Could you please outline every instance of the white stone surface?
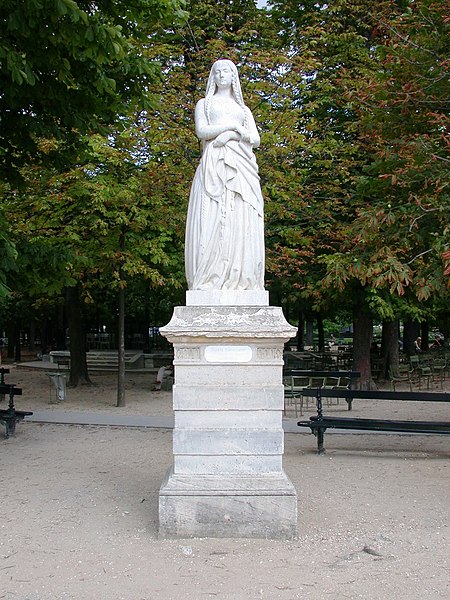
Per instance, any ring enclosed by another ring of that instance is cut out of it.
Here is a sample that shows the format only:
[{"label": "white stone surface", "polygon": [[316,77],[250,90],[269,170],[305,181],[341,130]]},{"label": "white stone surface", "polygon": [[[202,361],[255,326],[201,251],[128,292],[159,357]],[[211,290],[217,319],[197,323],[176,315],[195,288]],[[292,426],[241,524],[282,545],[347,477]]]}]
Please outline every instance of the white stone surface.
[{"label": "white stone surface", "polygon": [[205,96],[197,104],[195,111],[195,131],[202,144],[202,156],[191,187],[186,225],[185,256],[186,276],[189,290],[263,290],[265,258],[263,201],[257,163],[252,148],[259,145],[260,139],[252,113],[244,103],[237,68],[231,61],[221,59],[213,64],[208,81]]},{"label": "white stone surface", "polygon": [[212,412],[229,410],[244,411],[250,411],[257,416],[261,410],[279,411],[280,416],[284,405],[284,389],[278,385],[262,385],[257,382],[244,383],[240,386],[228,384],[219,385],[209,382],[203,385],[200,390],[198,386],[193,386],[192,381],[185,384],[175,384],[173,388],[173,405],[176,419],[178,412],[203,410]]},{"label": "white stone surface", "polygon": [[211,363],[247,363],[251,361],[252,357],[252,347],[245,345],[231,345],[228,344],[224,345],[209,345],[205,347],[204,355],[206,362]]},{"label": "white stone surface", "polygon": [[173,435],[174,467],[160,491],[160,534],[169,537],[203,536],[294,537],[297,526],[296,492],[283,472],[282,463],[284,440],[282,425],[284,390],[282,382],[283,344],[297,331],[285,321],[282,311],[276,307],[202,306],[176,307],[172,321],[160,331],[174,344],[175,384],[173,390],[175,425]]},{"label": "white stone surface", "polygon": [[185,385],[208,385],[214,376],[215,385],[235,385],[241,387],[245,386],[246,384],[253,385],[258,383],[262,386],[269,384],[280,372],[280,367],[276,366],[239,364],[215,365],[205,364],[200,366],[194,371],[191,366],[175,366],[176,381],[180,384]]},{"label": "white stone surface", "polygon": [[194,477],[183,475],[175,475],[171,470],[161,488],[160,499],[160,536],[165,537],[180,537],[180,531],[186,537],[249,537],[293,539],[297,532],[297,502],[296,491],[284,473],[278,474],[247,477],[219,475],[198,475]]},{"label": "white stone surface", "polygon": [[243,429],[243,430],[260,428],[264,430],[277,429],[282,426],[282,414],[280,410],[259,410],[255,411],[247,410],[222,410],[179,410],[175,411],[175,428],[199,429],[203,428],[210,429],[225,429],[234,430]]},{"label": "white stone surface", "polygon": [[223,306],[269,306],[269,293],[265,290],[208,290],[204,291],[198,290],[188,290],[186,293],[186,306],[212,306],[216,305]]},{"label": "white stone surface", "polygon": [[[176,339],[180,344],[184,341],[192,343],[196,339],[227,339],[241,339],[243,343],[248,343],[248,338],[255,339],[261,338],[267,340],[275,339],[280,340],[287,340],[296,335],[296,329],[287,323],[280,307],[248,307],[228,306],[224,307],[214,306],[191,306],[189,307],[175,307],[172,319],[169,324],[160,329],[160,333],[171,341]],[[282,363],[282,346],[271,346],[273,352],[279,354],[280,364]]]},{"label": "white stone surface", "polygon": [[282,429],[276,430],[258,429],[231,429],[226,430],[194,429],[175,429],[173,433],[173,450],[176,455],[206,455],[210,456],[223,455],[254,455],[259,456],[276,454],[280,456],[283,452],[284,435]]},{"label": "white stone surface", "polygon": [[[279,474],[282,470],[282,455],[263,455],[259,456],[253,455],[228,455],[228,454],[212,456],[200,455],[184,455],[174,454],[174,473],[179,474],[204,475],[232,475],[247,476],[251,480],[252,475]],[[249,481],[249,493],[251,493],[251,481]]]}]

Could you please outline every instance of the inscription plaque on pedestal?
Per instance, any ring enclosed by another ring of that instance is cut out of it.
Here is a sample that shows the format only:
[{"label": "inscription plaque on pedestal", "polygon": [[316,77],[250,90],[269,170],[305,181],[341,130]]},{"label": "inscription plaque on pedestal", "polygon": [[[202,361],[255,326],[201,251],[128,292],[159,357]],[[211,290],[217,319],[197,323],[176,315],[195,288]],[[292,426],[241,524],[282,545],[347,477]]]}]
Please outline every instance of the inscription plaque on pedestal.
[{"label": "inscription plaque on pedestal", "polygon": [[205,346],[205,361],[211,363],[246,363],[251,361],[252,357],[252,349],[248,346],[233,346],[225,345],[221,346],[218,345],[214,346]]}]

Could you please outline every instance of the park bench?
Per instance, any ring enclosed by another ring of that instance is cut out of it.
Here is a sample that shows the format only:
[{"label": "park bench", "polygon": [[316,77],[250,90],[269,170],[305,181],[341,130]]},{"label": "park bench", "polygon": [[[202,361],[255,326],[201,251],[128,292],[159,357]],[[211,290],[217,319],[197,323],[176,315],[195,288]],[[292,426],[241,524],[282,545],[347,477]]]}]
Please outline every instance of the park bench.
[{"label": "park bench", "polygon": [[[91,350],[86,353],[87,364],[89,369],[107,371],[116,371],[118,368],[118,351],[99,351]],[[144,355],[142,351],[125,351],[125,367],[127,370],[140,369],[144,367]],[[50,352],[50,363],[58,364],[58,368],[61,366],[69,366],[71,352],[67,351],[58,350]]]},{"label": "park bench", "polygon": [[323,415],[322,398],[327,397],[338,397],[346,399],[392,400],[397,401],[442,402],[450,402],[450,393],[416,392],[371,391],[357,390],[334,390],[317,388],[303,391],[304,396],[315,397],[317,402],[317,415],[310,417],[309,421],[300,421],[296,424],[300,427],[309,427],[312,433],[317,436],[318,454],[324,453],[324,433],[328,428],[346,430],[377,431],[407,433],[450,434],[450,422],[428,421],[411,421],[338,417]]},{"label": "park bench", "polygon": [[0,422],[4,424],[6,430],[5,432],[6,438],[15,433],[15,429],[16,423],[22,420],[27,416],[31,416],[33,413],[29,411],[16,411],[14,404],[14,396],[18,395],[22,395],[22,391],[20,388],[16,388],[14,384],[0,383],[0,397],[9,397],[8,408],[4,409],[0,409]]}]

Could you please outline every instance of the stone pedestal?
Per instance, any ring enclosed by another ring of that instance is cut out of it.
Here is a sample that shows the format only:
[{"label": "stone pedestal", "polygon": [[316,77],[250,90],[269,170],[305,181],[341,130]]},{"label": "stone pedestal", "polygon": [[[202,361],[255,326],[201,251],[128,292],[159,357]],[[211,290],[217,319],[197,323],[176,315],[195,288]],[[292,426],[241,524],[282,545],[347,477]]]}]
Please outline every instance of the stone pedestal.
[{"label": "stone pedestal", "polygon": [[[295,329],[286,322],[280,308],[267,306],[266,292],[253,292],[253,306],[238,304],[244,301],[241,294],[233,291],[234,297],[214,297],[215,306],[207,293],[188,293],[188,306],[175,308],[172,321],[160,331],[174,344],[175,384],[173,390],[175,425],[173,435],[174,464],[161,487],[159,497],[159,524],[161,537],[231,537],[294,538],[297,530],[297,502],[296,491],[282,469],[284,434],[282,424],[284,396],[282,376],[284,342],[295,334]],[[232,298],[234,306],[224,304]]]}]

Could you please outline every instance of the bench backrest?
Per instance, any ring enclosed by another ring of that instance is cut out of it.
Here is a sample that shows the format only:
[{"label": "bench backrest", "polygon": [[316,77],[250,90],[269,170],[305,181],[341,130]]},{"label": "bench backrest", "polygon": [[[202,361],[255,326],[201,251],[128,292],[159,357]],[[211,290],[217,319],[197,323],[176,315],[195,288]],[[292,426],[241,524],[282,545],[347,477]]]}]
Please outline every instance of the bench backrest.
[{"label": "bench backrest", "polygon": [[21,388],[17,388],[16,389],[15,384],[0,384],[0,394],[3,395],[22,395],[22,390]]},{"label": "bench backrest", "polygon": [[325,397],[338,398],[361,399],[388,400],[418,401],[450,402],[450,393],[436,392],[406,392],[355,390],[345,389],[337,389],[311,388],[302,390],[302,396],[315,397]]}]

